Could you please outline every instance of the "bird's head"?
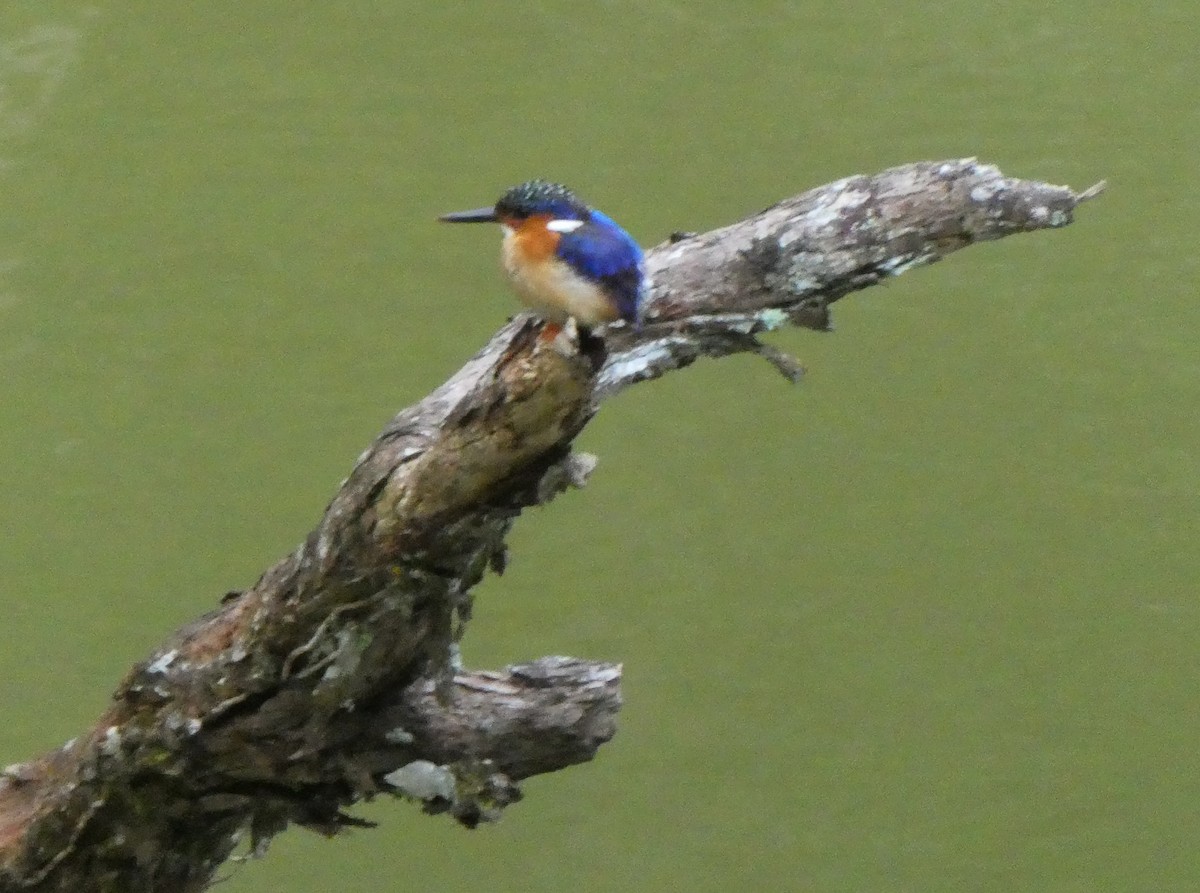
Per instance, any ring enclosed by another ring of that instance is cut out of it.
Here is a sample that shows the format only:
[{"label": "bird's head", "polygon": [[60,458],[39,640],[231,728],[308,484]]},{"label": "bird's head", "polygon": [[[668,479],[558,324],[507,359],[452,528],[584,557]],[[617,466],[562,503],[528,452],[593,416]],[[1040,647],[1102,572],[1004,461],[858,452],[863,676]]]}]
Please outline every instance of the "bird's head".
[{"label": "bird's head", "polygon": [[590,218],[591,210],[571,190],[562,185],[540,180],[532,180],[509,189],[493,206],[441,215],[438,220],[454,223],[498,222],[509,232],[517,232],[528,226],[535,225],[556,232],[571,232]]}]

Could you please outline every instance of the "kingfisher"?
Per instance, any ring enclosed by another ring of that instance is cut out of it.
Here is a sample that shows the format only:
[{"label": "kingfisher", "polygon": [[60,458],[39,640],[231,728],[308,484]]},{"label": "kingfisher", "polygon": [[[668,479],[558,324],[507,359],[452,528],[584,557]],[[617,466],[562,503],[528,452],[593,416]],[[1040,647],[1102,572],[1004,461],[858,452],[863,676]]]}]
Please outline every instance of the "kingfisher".
[{"label": "kingfisher", "polygon": [[584,203],[575,193],[563,185],[534,179],[507,190],[493,206],[444,214],[438,220],[453,223],[496,222],[502,228],[502,265],[508,279],[520,300],[547,321],[546,337],[554,337],[571,318],[585,337],[593,328],[620,320],[640,329],[645,285],[642,250],[635,240],[610,217]]}]

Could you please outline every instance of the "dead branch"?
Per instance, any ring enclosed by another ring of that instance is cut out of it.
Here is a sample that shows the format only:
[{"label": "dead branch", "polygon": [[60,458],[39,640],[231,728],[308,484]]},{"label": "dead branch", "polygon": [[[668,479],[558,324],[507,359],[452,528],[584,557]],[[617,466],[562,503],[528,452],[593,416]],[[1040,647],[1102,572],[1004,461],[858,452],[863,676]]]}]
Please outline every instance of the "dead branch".
[{"label": "dead branch", "polygon": [[503,570],[506,534],[520,512],[586,480],[595,459],[571,452],[572,442],[606,398],[633,384],[687,365],[700,357],[753,351],[794,379],[800,367],[757,336],[786,323],[825,330],[833,301],[978,241],[1069,224],[1077,204],[1097,193],[1006,178],[995,168],[970,159],[910,165],[817,188],[718,231],[676,238],[648,254],[652,283],[645,328],[612,327],[600,352],[538,339],[541,323],[523,315],[506,325],[449,382],[397,415],[360,458],[306,541],[247,589],[177,633],[127,674],[96,726],[56,751],[7,769],[0,779],[0,890],[203,890],[241,841],[255,854],[291,822],[331,834],[358,821],[344,808],[383,792],[420,800],[429,812],[449,812],[468,826],[492,817],[518,797],[517,780],[589,760],[614,731],[620,700],[620,666],[549,657],[497,673],[465,672],[455,666],[456,644],[469,618],[472,588],[488,569]]}]

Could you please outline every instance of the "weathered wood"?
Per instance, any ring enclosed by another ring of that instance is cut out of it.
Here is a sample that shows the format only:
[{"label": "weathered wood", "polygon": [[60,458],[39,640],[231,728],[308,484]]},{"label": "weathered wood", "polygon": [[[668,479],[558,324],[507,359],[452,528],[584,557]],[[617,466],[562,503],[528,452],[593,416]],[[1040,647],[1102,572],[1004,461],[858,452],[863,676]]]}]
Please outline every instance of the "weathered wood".
[{"label": "weathered wood", "polygon": [[785,324],[827,329],[830,304],[844,296],[972,243],[1070,223],[1077,203],[1096,194],[1003,177],[996,168],[969,160],[914,164],[813,189],[730,227],[665,243],[647,255],[652,284],[645,328],[611,327],[604,348],[581,354],[577,343],[539,339],[540,322],[524,315],[508,324],[448,382],[394,419],[360,458],[306,541],[248,588],[179,632],[128,674],[94,728],[57,751],[7,769],[0,781],[0,890],[202,890],[242,840],[255,852],[291,822],[331,834],[355,821],[343,808],[382,792],[413,797],[470,825],[492,817],[519,796],[515,781],[587,760],[614,734],[621,668],[552,657],[494,674],[461,672],[455,665],[455,644],[469,619],[472,588],[489,569],[503,569],[506,536],[518,513],[586,480],[595,460],[571,451],[573,440],[609,395],[707,356],[756,351],[793,379],[799,365],[758,340],[758,334]]}]

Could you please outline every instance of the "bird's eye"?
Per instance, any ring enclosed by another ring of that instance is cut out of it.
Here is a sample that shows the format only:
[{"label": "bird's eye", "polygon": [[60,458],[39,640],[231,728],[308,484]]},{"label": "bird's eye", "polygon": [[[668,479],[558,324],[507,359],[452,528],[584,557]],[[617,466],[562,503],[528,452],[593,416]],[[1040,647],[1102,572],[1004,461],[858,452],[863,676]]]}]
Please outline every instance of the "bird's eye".
[{"label": "bird's eye", "polygon": [[515,219],[520,220],[528,219],[530,215],[529,211],[523,210],[515,210],[511,212],[511,216]]}]

